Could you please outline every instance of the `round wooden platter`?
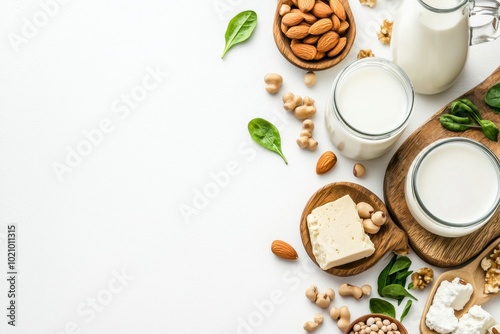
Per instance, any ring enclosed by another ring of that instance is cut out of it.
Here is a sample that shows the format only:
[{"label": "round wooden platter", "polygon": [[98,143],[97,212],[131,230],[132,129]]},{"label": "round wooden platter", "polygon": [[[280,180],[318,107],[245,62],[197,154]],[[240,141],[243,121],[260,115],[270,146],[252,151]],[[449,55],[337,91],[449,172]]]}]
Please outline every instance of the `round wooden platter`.
[{"label": "round wooden platter", "polygon": [[[387,213],[387,209],[385,205],[374,193],[360,185],[348,182],[339,182],[326,185],[315,192],[307,203],[303,211],[300,222],[300,232],[303,245],[308,255],[315,264],[319,266],[312,251],[312,247],[307,224],[307,216],[316,208],[329,202],[334,201],[346,195],[350,195],[354,202],[365,202],[373,206],[374,210],[379,210]],[[375,252],[370,257],[326,270],[327,273],[338,276],[350,276],[358,274],[368,269],[377,263],[387,252],[392,251],[398,254],[404,255],[409,253],[409,245],[407,236],[405,232],[396,226],[388,214],[387,220],[378,233],[370,237],[375,246]]]},{"label": "round wooden platter", "polygon": [[446,280],[451,281],[457,277],[462,279],[473,286],[473,294],[463,309],[455,312],[455,317],[460,317],[467,312],[474,305],[482,305],[500,296],[500,293],[494,293],[488,294],[484,293],[485,277],[485,271],[481,268],[481,260],[493,252],[496,247],[500,244],[500,237],[493,242],[475,259],[464,267],[448,271],[443,273],[434,281],[432,289],[429,294],[426,304],[422,313],[420,324],[420,333],[423,334],[439,334],[438,333],[428,328],[425,321],[426,316],[433,301],[434,296],[442,281]]},{"label": "round wooden platter", "polygon": [[[461,132],[452,132],[444,129],[439,122],[440,115],[449,111],[448,105],[440,109],[425,123],[408,137],[396,152],[389,162],[385,175],[383,188],[385,202],[390,214],[398,226],[407,232],[412,249],[427,263],[440,267],[449,267],[461,265],[476,256],[494,239],[500,235],[500,211],[498,211],[484,227],[469,235],[457,238],[442,237],[429,232],[423,228],[415,221],[410,213],[405,200],[404,191],[404,185],[407,172],[413,160],[422,149],[439,139],[458,136],[470,138],[482,143],[494,152],[496,156],[500,156],[500,144],[486,138],[480,130],[474,129]],[[500,66],[490,76],[477,86],[458,98],[468,98],[480,109],[482,117],[491,120],[500,126],[500,114],[495,114],[490,107],[485,104],[484,97],[488,89],[500,80]]]}]

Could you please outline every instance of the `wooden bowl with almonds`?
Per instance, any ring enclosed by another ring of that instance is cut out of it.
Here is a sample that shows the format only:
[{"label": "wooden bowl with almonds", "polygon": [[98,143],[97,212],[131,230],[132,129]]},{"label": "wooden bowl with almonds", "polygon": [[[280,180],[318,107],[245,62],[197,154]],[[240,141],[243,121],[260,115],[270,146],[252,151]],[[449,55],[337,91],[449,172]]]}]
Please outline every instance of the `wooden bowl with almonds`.
[{"label": "wooden bowl with almonds", "polygon": [[356,27],[354,19],[348,0],[278,0],[273,25],[273,34],[276,45],[281,54],[291,63],[300,68],[312,71],[324,70],[333,67],[344,59],[350,51],[356,35]]}]

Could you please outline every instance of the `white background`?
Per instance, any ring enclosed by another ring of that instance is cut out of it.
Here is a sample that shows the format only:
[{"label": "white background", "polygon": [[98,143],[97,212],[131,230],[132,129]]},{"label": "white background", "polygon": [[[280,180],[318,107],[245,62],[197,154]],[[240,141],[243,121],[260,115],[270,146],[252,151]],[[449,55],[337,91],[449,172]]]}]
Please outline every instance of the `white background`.
[{"label": "white background", "polygon": [[[345,278],[330,276],[314,266],[303,249],[299,233],[299,220],[306,201],[318,188],[335,181],[359,182],[382,198],[383,176],[392,154],[407,136],[444,105],[484,80],[499,64],[500,40],[471,48],[465,69],[452,89],[434,96],[417,96],[414,115],[403,137],[391,151],[377,160],[366,162],[367,176],[358,180],[350,173],[354,161],[341,157],[333,171],[318,177],[314,167],[321,152],[332,149],[323,124],[323,111],[330,86],[337,73],[354,59],[360,48],[371,48],[377,56],[390,58],[389,48],[379,43],[375,33],[384,18],[393,19],[398,0],[380,0],[373,10],[350,0],[358,28],[357,40],[349,56],[335,68],[318,73],[318,85],[309,89],[302,83],[304,72],[287,62],[276,49],[272,35],[275,1],[222,0],[194,1],[70,1],[62,2],[1,0],[0,5],[0,211],[1,278],[6,274],[6,236],[8,224],[18,224],[18,292],[17,327],[7,326],[7,280],[0,279],[1,333],[207,333],[211,334],[256,333],[303,333],[302,325],[320,310],[303,296],[307,286],[317,284],[321,291],[344,283],[373,285],[389,254],[373,268],[357,276]],[[320,144],[316,152],[303,151],[295,143],[302,124],[282,109],[280,94],[290,91],[315,98],[318,111],[314,136]],[[248,8],[258,13],[258,25],[249,42],[235,46],[222,61],[225,28],[231,17]],[[247,122],[256,116],[271,120],[281,131],[284,152],[289,162],[253,143],[247,131]],[[280,260],[269,251],[273,239],[284,239],[297,249],[300,259],[293,263]],[[427,294],[422,291],[404,322],[410,333],[416,333]],[[265,92],[263,78],[269,71],[282,74],[285,82],[279,95],[273,96]],[[337,297],[332,306],[349,305],[353,318],[369,312],[367,298],[359,301]],[[69,150],[79,148],[89,153],[58,177],[53,165],[65,165]],[[145,79],[149,85],[143,100],[126,108],[122,96],[140,91]],[[107,132],[89,148],[86,135],[103,125]],[[333,321],[327,319],[317,333],[340,333]],[[500,302],[494,301],[484,307],[500,319]],[[412,252],[412,270],[427,265]],[[52,3],[51,16],[44,14],[43,4]],[[199,193],[208,191],[212,198],[201,199]],[[181,209],[192,208],[191,214],[182,216]],[[214,175],[219,175],[220,186],[214,186]],[[155,82],[150,75],[152,71],[160,74]]]}]

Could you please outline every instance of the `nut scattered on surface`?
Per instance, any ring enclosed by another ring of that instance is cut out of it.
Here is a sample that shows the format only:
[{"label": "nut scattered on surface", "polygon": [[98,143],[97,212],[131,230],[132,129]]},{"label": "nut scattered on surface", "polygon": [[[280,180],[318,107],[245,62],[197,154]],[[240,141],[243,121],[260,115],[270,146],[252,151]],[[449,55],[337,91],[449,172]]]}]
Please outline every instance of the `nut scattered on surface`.
[{"label": "nut scattered on surface", "polygon": [[296,107],[294,111],[295,111],[294,114],[297,119],[302,120],[313,117],[316,113],[316,108],[314,99],[311,98],[307,96],[305,96],[302,101],[304,103],[301,105]]},{"label": "nut scattered on surface", "polygon": [[432,282],[434,278],[434,274],[432,269],[427,267],[424,267],[413,273],[411,276],[413,287],[413,289],[422,289],[426,288],[428,284]]},{"label": "nut scattered on surface", "polygon": [[285,94],[284,94],[282,98],[283,104],[284,109],[290,112],[294,112],[295,108],[302,104],[302,97],[294,95],[294,94],[290,92]]},{"label": "nut scattered on surface", "polygon": [[485,282],[484,291],[486,294],[499,293],[500,291],[500,243],[490,254],[481,261],[481,265],[483,269],[486,273],[485,274]]},{"label": "nut scattered on surface", "polygon": [[376,0],[359,0],[360,4],[372,8],[376,5]]},{"label": "nut scattered on surface", "polygon": [[379,31],[377,33],[378,38],[381,43],[386,45],[390,44],[392,33],[393,21],[388,20],[384,19],[381,26]]},{"label": "nut scattered on surface", "polygon": [[312,133],[314,129],[314,124],[312,120],[308,119],[307,119],[303,121],[302,126],[302,130],[299,137],[296,141],[300,148],[306,148],[312,151],[316,149],[318,145],[318,142],[313,138],[312,137]]},{"label": "nut scattered on surface", "polygon": [[335,154],[331,151],[325,151],[320,157],[317,162],[316,167],[316,172],[318,175],[326,173],[334,167],[337,161],[337,158]]},{"label": "nut scattered on surface", "polygon": [[319,326],[319,324],[313,321],[307,321],[302,328],[308,332],[314,332]]},{"label": "nut scattered on surface", "polygon": [[317,77],[315,73],[311,71],[307,71],[304,77],[304,84],[308,87],[312,87],[316,84],[317,80]]},{"label": "nut scattered on surface", "polygon": [[312,285],[306,289],[305,294],[306,296],[311,302],[315,302],[317,298],[318,293],[318,289],[316,285]]},{"label": "nut scattered on surface", "polygon": [[293,247],[287,243],[281,240],[276,240],[272,242],[271,247],[271,251],[277,256],[283,259],[292,260],[294,260],[298,258],[298,254],[297,253]]},{"label": "nut scattered on surface", "polygon": [[350,312],[347,306],[341,306],[339,309],[333,308],[330,311],[330,316],[331,316],[333,320],[337,320],[337,325],[342,332],[346,331],[349,326],[351,317]]},{"label": "nut scattered on surface", "polygon": [[339,290],[339,295],[344,296],[351,296],[356,299],[360,299],[361,297],[365,295],[369,295],[371,292],[371,286],[367,285],[360,287],[346,283],[344,283],[340,285]]},{"label": "nut scattered on surface", "polygon": [[361,59],[369,57],[375,57],[375,56],[371,49],[362,49],[358,52],[357,59]]},{"label": "nut scattered on surface", "polygon": [[356,177],[360,178],[364,176],[366,171],[366,169],[364,165],[360,163],[356,163],[353,167],[353,175]]},{"label": "nut scattered on surface", "polygon": [[318,324],[319,325],[321,325],[322,324],[324,320],[324,316],[320,313],[317,313],[314,317],[314,322]]},{"label": "nut scattered on surface", "polygon": [[317,306],[323,309],[325,309],[329,307],[330,305],[330,301],[331,301],[327,293],[321,293],[319,294],[318,294],[315,302]]},{"label": "nut scattered on surface", "polygon": [[279,90],[283,82],[283,79],[281,75],[276,73],[270,73],[265,75],[264,80],[264,81],[267,85],[266,87],[266,91],[271,94],[276,94]]},{"label": "nut scattered on surface", "polygon": [[334,300],[335,296],[335,292],[332,288],[328,288],[325,292],[329,297],[331,301]]}]

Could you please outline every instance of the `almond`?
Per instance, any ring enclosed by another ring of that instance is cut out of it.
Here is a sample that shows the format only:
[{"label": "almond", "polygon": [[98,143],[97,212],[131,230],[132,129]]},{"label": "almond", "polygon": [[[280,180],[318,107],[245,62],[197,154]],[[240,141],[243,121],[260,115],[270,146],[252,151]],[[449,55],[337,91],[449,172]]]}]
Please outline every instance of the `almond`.
[{"label": "almond", "polygon": [[337,32],[340,34],[343,34],[349,27],[349,23],[347,21],[343,21],[339,23],[341,24],[340,25],[338,29],[337,28]]},{"label": "almond", "polygon": [[318,35],[310,35],[308,36],[302,40],[303,43],[308,44],[314,44],[319,40],[320,36]]},{"label": "almond", "polygon": [[286,34],[286,33],[289,28],[289,27],[283,24],[283,22],[281,22],[280,26],[280,30],[281,28],[282,33]]},{"label": "almond", "polygon": [[288,38],[293,39],[302,39],[308,36],[309,27],[308,26],[298,25],[299,26],[294,26],[289,28],[285,34]]},{"label": "almond", "polygon": [[294,12],[283,15],[281,23],[282,22],[285,25],[289,27],[298,25],[304,18],[302,14],[300,13],[292,13]]},{"label": "almond", "polygon": [[315,4],[315,0],[298,0],[298,7],[303,13],[311,11]]},{"label": "almond", "polygon": [[316,16],[309,13],[302,13],[303,17],[304,17],[304,21],[310,24],[311,24],[315,23],[318,19]]},{"label": "almond", "polygon": [[338,42],[336,46],[331,50],[328,52],[328,56],[330,57],[334,57],[336,56],[343,50],[347,43],[347,41],[346,37],[341,37]]},{"label": "almond", "polygon": [[[320,60],[326,56],[326,53],[324,52],[317,52],[316,57],[315,55],[314,60]],[[317,147],[317,142],[316,145]]]},{"label": "almond", "polygon": [[332,169],[335,165],[337,161],[337,158],[335,154],[331,151],[325,151],[320,157],[317,162],[316,168],[316,172],[319,176],[319,174],[323,174],[327,172]]},{"label": "almond", "polygon": [[325,3],[322,1],[316,1],[315,5],[314,6],[311,11],[312,14],[318,18],[326,18],[332,15],[333,11],[330,6]]},{"label": "almond", "polygon": [[271,251],[277,256],[283,259],[292,260],[294,260],[298,258],[298,254],[292,246],[285,242],[280,240],[276,240],[272,242],[271,247]]},{"label": "almond", "polygon": [[315,46],[303,43],[294,43],[296,44],[291,44],[291,49],[294,54],[299,58],[303,59],[304,60],[313,60],[317,54],[317,50]]},{"label": "almond", "polygon": [[337,33],[333,31],[329,31],[322,35],[319,39],[317,43],[317,50],[320,52],[326,52],[334,48],[337,44],[340,36]]},{"label": "almond", "polygon": [[324,18],[319,20],[312,25],[309,30],[309,33],[313,35],[320,35],[332,29],[333,24],[331,19],[329,18]]},{"label": "almond", "polygon": [[345,9],[340,1],[341,0],[329,0],[329,2],[330,6],[333,11],[333,12],[341,21],[345,21],[346,19],[346,14]]},{"label": "almond", "polygon": [[333,13],[331,17],[333,25],[332,28],[332,30],[338,32],[339,26],[340,28],[340,23],[341,23],[339,18],[334,14]]}]

